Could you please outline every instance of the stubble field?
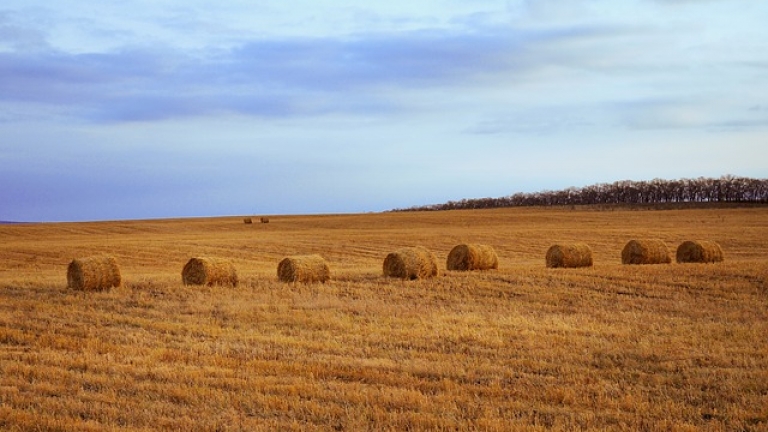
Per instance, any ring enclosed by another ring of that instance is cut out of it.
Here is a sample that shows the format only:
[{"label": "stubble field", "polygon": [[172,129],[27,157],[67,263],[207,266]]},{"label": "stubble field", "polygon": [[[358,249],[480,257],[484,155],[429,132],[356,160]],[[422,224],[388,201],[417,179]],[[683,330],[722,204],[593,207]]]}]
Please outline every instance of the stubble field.
[{"label": "stubble field", "polygon": [[[606,211],[558,209],[526,209],[349,215],[270,217],[270,223],[248,225],[238,218],[50,224],[0,225],[0,429],[5,430],[574,430],[768,430],[768,209],[754,209]],[[725,263],[622,266],[620,254],[625,242],[637,238],[662,238],[673,251],[684,240],[714,240],[723,247]],[[74,258],[107,253],[120,261],[123,285],[102,293],[67,290],[66,265]],[[428,247],[437,255],[442,274],[434,280],[401,281],[382,277],[382,262],[389,251],[414,244]],[[188,259],[198,256],[225,257],[235,261],[241,282],[237,287],[194,287],[181,284],[181,270]],[[278,282],[277,263],[288,255],[317,253],[329,261],[333,279],[326,284],[296,285]],[[499,270],[467,273],[445,271],[445,258],[454,245],[467,242],[492,245],[499,256]],[[593,248],[595,265],[585,269],[546,269],[543,260],[549,245],[566,241],[586,242]]]}]

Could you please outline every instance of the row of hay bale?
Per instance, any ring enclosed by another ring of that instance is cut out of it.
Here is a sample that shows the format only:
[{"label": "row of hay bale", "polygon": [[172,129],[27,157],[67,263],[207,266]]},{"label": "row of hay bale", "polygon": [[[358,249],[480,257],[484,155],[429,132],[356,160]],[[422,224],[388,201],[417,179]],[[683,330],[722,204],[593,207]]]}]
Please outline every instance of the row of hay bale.
[{"label": "row of hay bale", "polygon": [[[668,264],[672,261],[670,252],[664,240],[650,239],[644,240],[631,240],[626,244],[621,253],[622,263],[630,265]],[[591,248],[583,243],[575,243],[571,244],[556,244],[549,248],[546,255],[546,265],[550,268],[567,268],[588,267],[593,265],[593,261]],[[681,263],[708,263],[723,262],[724,256],[721,247],[714,241],[686,241],[678,246],[676,253],[676,262]]]},{"label": "row of hay bale", "polygon": [[[74,260],[69,264],[67,274],[68,288],[89,291],[109,289],[121,285],[121,273],[115,257],[106,256],[94,256]],[[423,247],[417,246],[398,250],[387,255],[383,265],[384,276],[405,279],[417,279],[433,277],[438,274],[437,260],[434,253]],[[182,268],[182,282],[186,285],[209,285],[238,286],[239,279],[233,262],[229,259],[214,257],[193,257]],[[283,282],[299,282],[304,283],[325,282],[331,279],[330,267],[321,255],[299,255],[285,258],[279,262],[277,269],[278,279]],[[472,245],[462,244],[453,248],[448,256],[447,265],[448,270],[485,270],[498,268],[498,258],[492,247],[485,245]]]},{"label": "row of hay bale", "polygon": [[[119,286],[121,282],[121,273],[115,258],[108,256],[97,256],[73,260],[68,267],[67,276],[68,288],[80,290],[101,290]],[[388,277],[412,280],[430,278],[439,275],[436,255],[426,247],[416,246],[399,249],[388,254],[383,263],[383,274]],[[184,265],[182,272],[182,282],[186,285],[221,285],[238,286],[239,280],[234,263],[228,259],[213,257],[193,257]],[[330,267],[321,255],[301,255],[283,258],[277,266],[277,278],[282,282],[323,283],[331,279]],[[498,257],[492,246],[480,244],[460,244],[451,249],[446,260],[446,269],[452,271],[469,271],[498,269]],[[630,240],[622,251],[622,264],[659,264],[671,262],[670,252],[662,240]],[[582,243],[552,245],[546,253],[546,266],[550,268],[566,268],[589,267],[593,265],[592,249],[587,245]],[[718,243],[707,241],[686,241],[677,248],[677,263],[697,262],[718,262],[724,260],[722,251]]]},{"label": "row of hay bale", "polygon": [[[622,264],[669,264],[672,260],[669,249],[664,241],[653,239],[648,240],[632,240],[627,243],[622,251]],[[676,263],[711,263],[722,262],[724,259],[724,254],[719,244],[713,241],[685,241],[679,245],[676,251]]]},{"label": "row of hay bale", "polygon": [[[182,270],[182,280],[185,285],[225,285],[238,286],[239,280],[233,261],[227,259],[212,257],[197,257],[189,260]],[[330,268],[327,262],[319,255],[302,255],[298,256],[287,257],[280,261],[277,268],[277,274],[280,281],[287,282],[303,282],[307,283],[318,282],[324,283],[330,279]]]},{"label": "row of hay bale", "polygon": [[[68,267],[67,276],[67,287],[75,290],[94,291],[107,289],[121,285],[122,279],[120,269],[115,258],[110,256],[94,256],[72,260]],[[228,259],[216,257],[193,257],[185,264],[182,270],[182,282],[186,285],[207,285],[238,286],[239,278],[234,263]],[[280,280],[286,282],[327,282],[330,278],[330,269],[326,261],[318,255],[287,257],[279,263],[277,273]]]},{"label": "row of hay bale", "polygon": [[[431,251],[421,246],[414,246],[400,249],[387,255],[383,264],[384,276],[403,279],[417,279],[430,278],[438,275],[438,263],[435,254]],[[479,244],[461,244],[456,246],[449,252],[446,263],[447,270],[458,271],[489,270],[498,268],[498,257],[495,251],[491,246]]]}]

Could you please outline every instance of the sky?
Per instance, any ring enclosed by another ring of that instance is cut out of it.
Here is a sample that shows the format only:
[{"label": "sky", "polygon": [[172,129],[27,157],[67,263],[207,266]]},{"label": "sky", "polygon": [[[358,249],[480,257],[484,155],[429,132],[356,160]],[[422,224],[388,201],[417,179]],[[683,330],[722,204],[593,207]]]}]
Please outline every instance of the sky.
[{"label": "sky", "polygon": [[343,0],[252,1],[156,0],[85,2],[70,0],[4,0],[0,8],[0,221],[76,221],[248,215],[359,213],[616,181],[722,176],[768,178],[768,2],[753,0],[442,0],[366,2]]}]

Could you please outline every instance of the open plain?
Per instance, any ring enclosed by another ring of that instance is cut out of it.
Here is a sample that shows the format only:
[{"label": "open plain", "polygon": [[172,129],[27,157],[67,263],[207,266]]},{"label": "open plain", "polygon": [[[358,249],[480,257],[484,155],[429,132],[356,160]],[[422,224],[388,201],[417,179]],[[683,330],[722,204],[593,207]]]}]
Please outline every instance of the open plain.
[{"label": "open plain", "polygon": [[[768,209],[764,208],[661,210],[541,208],[303,216],[270,216],[269,223],[244,224],[242,217],[114,222],[0,225],[0,430],[82,431],[113,430],[594,430],[695,431],[768,430]],[[672,252],[685,240],[712,240],[722,245],[725,262],[708,264],[621,265],[621,250],[628,240],[640,238],[664,239]],[[67,289],[66,267],[72,259],[105,253],[118,259],[123,284],[108,291],[88,292]],[[426,246],[439,258],[439,278],[407,281],[383,277],[382,262],[390,251],[412,245]],[[236,264],[239,286],[183,286],[180,273],[187,260],[199,256],[228,258]],[[323,284],[290,284],[277,281],[276,266],[285,256],[319,254],[329,263],[332,280]],[[488,244],[498,253],[499,270],[476,272],[445,271],[445,260],[452,247],[460,243]],[[556,242],[584,242],[593,249],[594,267],[574,269],[546,269],[545,252]]]}]

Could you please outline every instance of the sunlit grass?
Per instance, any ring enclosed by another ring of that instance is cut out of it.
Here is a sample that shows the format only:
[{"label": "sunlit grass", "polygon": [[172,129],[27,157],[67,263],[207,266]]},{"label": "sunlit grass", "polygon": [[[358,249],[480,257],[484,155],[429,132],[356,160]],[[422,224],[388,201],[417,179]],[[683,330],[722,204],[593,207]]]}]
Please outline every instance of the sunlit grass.
[{"label": "sunlit grass", "polygon": [[[270,218],[270,224],[243,225],[242,218],[0,227],[0,429],[7,430],[572,430],[763,430],[768,428],[768,268],[768,212],[757,210],[601,212],[526,209],[493,211]],[[457,243],[473,241],[493,245],[500,258],[500,270],[480,273],[445,272],[435,280],[401,281],[381,277],[381,265],[387,251],[419,243],[435,251],[443,269],[448,251]],[[625,241],[643,235],[665,239],[671,247],[686,239],[718,240],[727,254],[725,263],[705,265],[622,266],[619,253]],[[66,264],[74,257],[107,252],[119,258],[123,271],[123,286],[105,292],[87,293],[66,290]],[[199,255],[228,257],[235,261],[242,280],[238,287],[191,287],[181,284],[181,269],[188,258]],[[280,258],[297,253],[320,253],[330,263],[334,279],[326,284],[285,284],[277,282],[276,267]],[[595,267],[584,269],[545,269],[544,252],[556,241],[585,241],[595,252]]]}]

